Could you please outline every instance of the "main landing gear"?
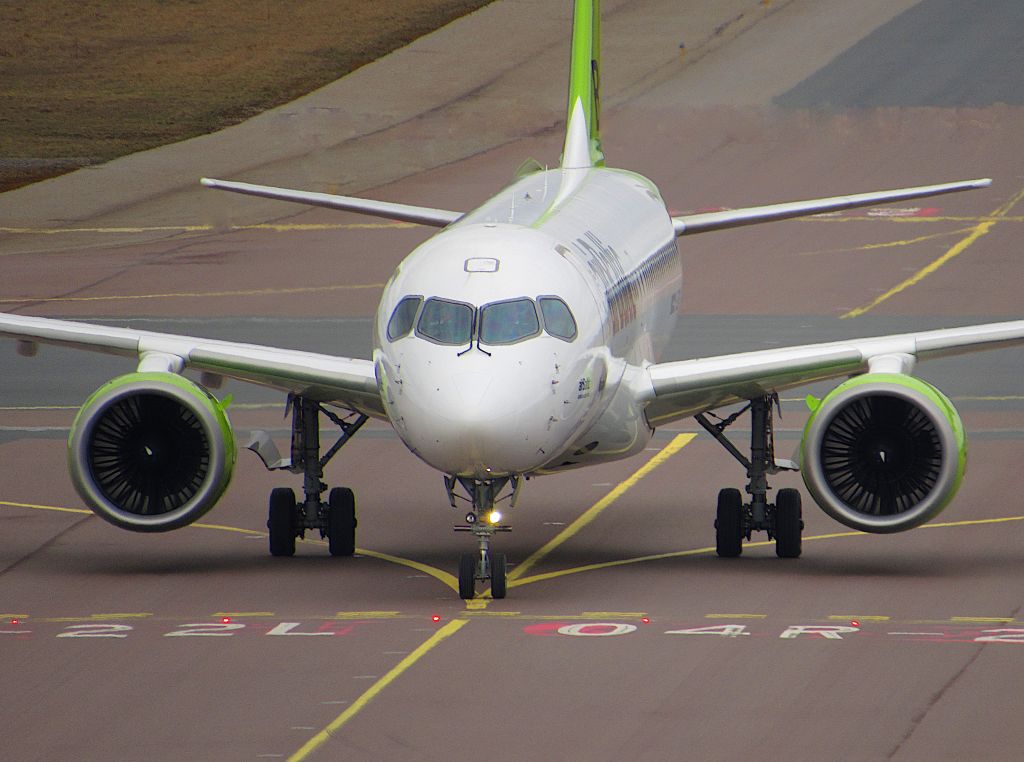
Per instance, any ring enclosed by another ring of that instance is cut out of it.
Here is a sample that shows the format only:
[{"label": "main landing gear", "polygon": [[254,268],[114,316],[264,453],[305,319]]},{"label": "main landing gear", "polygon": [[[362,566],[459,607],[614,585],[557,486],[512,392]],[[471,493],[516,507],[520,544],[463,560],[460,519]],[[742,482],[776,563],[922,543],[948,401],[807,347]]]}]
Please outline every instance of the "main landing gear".
[{"label": "main landing gear", "polygon": [[[501,500],[510,500],[510,507],[514,507],[519,494],[520,478],[515,476],[488,480],[480,480],[445,476],[445,485],[452,507],[456,507],[456,498],[472,502],[472,510],[465,515],[465,524],[454,526],[455,532],[473,532],[478,544],[478,553],[465,553],[460,557],[458,571],[459,595],[465,601],[474,598],[477,582],[489,582],[491,595],[495,599],[505,599],[507,591],[507,560],[505,554],[491,552],[490,547],[491,538],[496,532],[511,532],[511,527],[500,523],[503,516],[494,507]],[[511,486],[511,494],[498,497],[506,486]],[[459,485],[470,497],[455,494]]]},{"label": "main landing gear", "polygon": [[[354,495],[351,489],[340,487],[331,488],[326,503],[320,497],[329,488],[322,481],[324,466],[367,420],[365,415],[357,414],[346,419],[323,407],[320,403],[301,397],[295,397],[288,400],[292,419],[291,458],[282,459],[266,432],[255,432],[247,448],[260,456],[268,470],[286,470],[303,475],[303,501],[297,502],[295,492],[289,488],[276,488],[270,494],[268,526],[270,553],[275,556],[293,556],[296,548],[296,538],[304,537],[306,530],[319,530],[320,536],[328,540],[329,551],[332,556],[352,556],[355,551],[355,531],[357,524]],[[319,414],[324,415],[342,430],[339,439],[320,457]]]},{"label": "main landing gear", "polygon": [[[772,405],[778,405],[777,393],[751,400],[745,408],[725,419],[713,424],[703,413],[695,417],[699,424],[713,436],[746,468],[749,481],[746,489],[751,501],[744,505],[740,491],[732,487],[719,491],[715,524],[716,532],[716,550],[719,557],[736,557],[741,555],[743,539],[750,541],[753,531],[767,531],[769,540],[774,539],[779,558],[798,558],[801,553],[801,536],[803,528],[800,493],[794,489],[779,489],[774,505],[767,502],[768,483],[767,476],[786,470],[798,470],[796,464],[775,458],[772,418]],[[725,429],[749,409],[751,413],[751,458],[746,458],[724,434]]]}]

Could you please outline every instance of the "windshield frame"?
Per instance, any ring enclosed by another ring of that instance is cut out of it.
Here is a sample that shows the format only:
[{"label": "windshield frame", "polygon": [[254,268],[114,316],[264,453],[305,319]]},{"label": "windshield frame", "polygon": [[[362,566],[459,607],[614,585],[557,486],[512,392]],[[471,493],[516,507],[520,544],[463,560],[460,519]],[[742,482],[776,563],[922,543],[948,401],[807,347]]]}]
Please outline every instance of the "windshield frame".
[{"label": "windshield frame", "polygon": [[[471,304],[466,302],[435,296],[431,296],[424,300],[417,317],[414,331],[415,335],[439,346],[464,346],[471,343],[476,333],[478,318],[478,308]],[[437,302],[449,305],[468,308],[470,315],[470,323],[465,338],[457,341],[448,341],[430,336],[421,329],[421,325],[431,302]]]},{"label": "windshield frame", "polygon": [[[487,303],[479,307],[475,334],[477,342],[489,346],[510,346],[533,338],[541,334],[544,330],[543,319],[535,300],[527,296],[510,298]],[[517,302],[527,302],[531,305],[536,322],[536,329],[528,333],[520,335],[510,340],[494,341],[484,339],[482,332],[484,323],[485,311],[491,308]]]},{"label": "windshield frame", "polygon": [[[406,337],[413,333],[418,321],[419,313],[425,300],[423,295],[410,294],[402,297],[396,305],[391,314],[385,327],[385,337],[390,342],[394,342]],[[392,331],[393,324],[402,305],[410,301],[416,301],[416,307],[412,315],[407,328],[404,331],[393,336]]]}]

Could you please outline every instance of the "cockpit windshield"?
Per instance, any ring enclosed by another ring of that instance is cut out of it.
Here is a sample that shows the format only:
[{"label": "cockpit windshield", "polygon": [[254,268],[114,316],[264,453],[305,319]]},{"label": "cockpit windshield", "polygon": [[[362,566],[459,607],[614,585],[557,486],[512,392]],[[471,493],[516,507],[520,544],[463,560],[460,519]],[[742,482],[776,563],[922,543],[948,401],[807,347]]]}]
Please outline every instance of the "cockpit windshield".
[{"label": "cockpit windshield", "polygon": [[423,307],[416,329],[417,334],[436,343],[451,345],[465,345],[470,342],[473,326],[474,309],[470,305],[432,297],[427,300]]},{"label": "cockpit windshield", "polygon": [[410,334],[415,324],[415,335],[435,343],[456,346],[469,345],[474,340],[486,345],[506,345],[529,339],[543,333],[571,343],[577,336],[577,324],[567,304],[557,296],[524,297],[490,303],[478,308],[470,304],[434,297],[424,300],[422,296],[406,296],[401,299],[389,319],[386,329],[388,341],[396,341]]},{"label": "cockpit windshield", "polygon": [[544,320],[545,330],[551,335],[570,342],[576,337],[577,327],[572,314],[565,302],[561,298],[550,296],[538,297],[538,301]]},{"label": "cockpit windshield", "polygon": [[510,344],[540,333],[540,324],[535,304],[531,299],[521,298],[508,301],[493,303],[480,308],[480,318],[479,341],[487,344]]},{"label": "cockpit windshield", "polygon": [[390,318],[387,328],[387,336],[390,341],[394,341],[408,334],[412,329],[416,315],[423,297],[415,296],[402,298]]}]

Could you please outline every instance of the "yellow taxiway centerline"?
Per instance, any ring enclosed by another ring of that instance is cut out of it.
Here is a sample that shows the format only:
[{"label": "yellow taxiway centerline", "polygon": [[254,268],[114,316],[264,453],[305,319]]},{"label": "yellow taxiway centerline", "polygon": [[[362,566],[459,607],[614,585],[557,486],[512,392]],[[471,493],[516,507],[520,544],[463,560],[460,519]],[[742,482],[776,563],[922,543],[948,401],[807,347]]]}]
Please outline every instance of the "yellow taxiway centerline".
[{"label": "yellow taxiway centerline", "polygon": [[300,762],[316,751],[388,686],[443,641],[455,633],[469,622],[465,619],[456,619],[443,626],[429,638],[377,681],[342,713],[288,758],[288,762]]},{"label": "yellow taxiway centerline", "polygon": [[855,318],[868,312],[899,293],[917,284],[968,249],[975,242],[988,233],[995,224],[1005,218],[1017,203],[1024,198],[1024,189],[1021,190],[988,217],[970,229],[970,233],[939,257],[913,275],[874,299],[868,304],[854,309],[842,315],[841,319]]},{"label": "yellow taxiway centerline", "polygon": [[509,586],[514,586],[523,575],[557,548],[571,538],[600,515],[603,511],[637,483],[696,437],[692,432],[677,435],[651,459],[629,477],[620,483],[603,498],[592,506],[551,540],[511,571],[508,576]]}]

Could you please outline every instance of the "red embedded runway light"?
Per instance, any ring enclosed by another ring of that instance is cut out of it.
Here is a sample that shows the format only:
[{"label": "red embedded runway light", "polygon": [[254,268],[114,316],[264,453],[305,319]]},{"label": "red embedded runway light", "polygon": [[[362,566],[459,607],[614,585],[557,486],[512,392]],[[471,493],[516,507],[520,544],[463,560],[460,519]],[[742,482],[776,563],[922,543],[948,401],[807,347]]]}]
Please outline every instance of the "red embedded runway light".
[{"label": "red embedded runway light", "polygon": [[859,628],[860,624],[858,620],[852,620],[851,622],[851,626]]},{"label": "red embedded runway light", "polygon": [[226,616],[221,618],[221,623],[223,624],[227,624],[231,623],[231,618]]},{"label": "red embedded runway light", "polygon": [[650,624],[651,620],[649,617],[644,616],[640,620],[642,624]]},{"label": "red embedded runway light", "polygon": [[12,618],[10,621],[11,626],[12,625],[18,625],[20,624],[20,620],[16,618]]},{"label": "red embedded runway light", "polygon": [[441,622],[441,616],[436,614],[433,614],[431,618],[432,622],[437,623]]}]

